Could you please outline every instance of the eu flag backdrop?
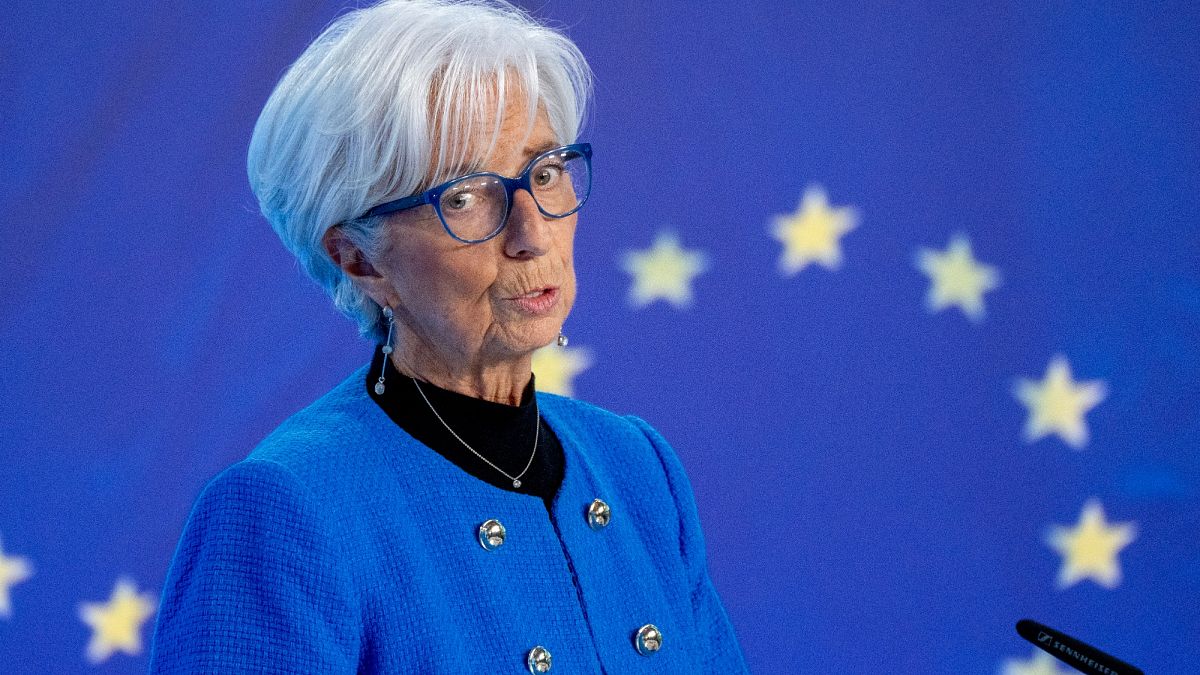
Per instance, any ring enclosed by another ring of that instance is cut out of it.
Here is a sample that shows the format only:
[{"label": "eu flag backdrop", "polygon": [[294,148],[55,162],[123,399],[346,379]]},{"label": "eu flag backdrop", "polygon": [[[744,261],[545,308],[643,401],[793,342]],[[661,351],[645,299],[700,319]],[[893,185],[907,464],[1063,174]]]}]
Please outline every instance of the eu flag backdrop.
[{"label": "eu flag backdrop", "polygon": [[[542,386],[652,421],[678,450],[694,485],[714,577],[753,671],[761,673],[1062,673],[1013,632],[1026,615],[1074,635],[1154,674],[1200,669],[1200,168],[1200,14],[1195,3],[664,2],[553,0],[523,5],[568,33],[588,56],[598,83],[586,139],[595,146],[595,188],[577,229],[580,296],[566,329],[571,345],[537,354]],[[162,583],[189,506],[204,483],[287,417],[369,359],[370,348],[298,269],[259,214],[244,175],[245,148],[256,116],[282,71],[346,2],[8,2],[0,12],[0,212],[1,216],[0,377],[0,671],[7,673],[141,673]]]}]

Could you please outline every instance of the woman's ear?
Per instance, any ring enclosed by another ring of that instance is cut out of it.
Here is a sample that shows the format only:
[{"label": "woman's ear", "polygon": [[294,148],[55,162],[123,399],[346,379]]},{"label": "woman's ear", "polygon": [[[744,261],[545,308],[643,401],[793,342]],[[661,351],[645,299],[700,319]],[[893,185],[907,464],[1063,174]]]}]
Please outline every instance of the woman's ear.
[{"label": "woman's ear", "polygon": [[366,259],[361,250],[345,235],[340,226],[336,225],[327,230],[322,238],[322,243],[327,253],[331,259],[343,272],[356,281],[361,277],[379,277],[378,273]]},{"label": "woman's ear", "polygon": [[335,225],[327,230],[322,238],[322,243],[331,260],[359,287],[379,305],[391,305],[387,302],[390,286],[388,282],[367,259],[360,248],[343,232],[340,226]]}]

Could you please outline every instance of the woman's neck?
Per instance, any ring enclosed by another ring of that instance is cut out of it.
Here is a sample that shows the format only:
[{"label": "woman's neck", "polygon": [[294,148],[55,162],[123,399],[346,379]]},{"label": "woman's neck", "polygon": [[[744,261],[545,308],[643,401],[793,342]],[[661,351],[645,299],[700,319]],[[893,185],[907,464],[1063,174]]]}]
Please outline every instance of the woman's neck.
[{"label": "woman's neck", "polygon": [[391,355],[392,364],[398,372],[444,389],[475,398],[516,406],[521,403],[522,395],[532,376],[531,367],[531,357],[527,355],[513,360],[490,363],[477,363],[465,368],[448,368],[442,360],[434,358],[423,358],[398,350]]}]

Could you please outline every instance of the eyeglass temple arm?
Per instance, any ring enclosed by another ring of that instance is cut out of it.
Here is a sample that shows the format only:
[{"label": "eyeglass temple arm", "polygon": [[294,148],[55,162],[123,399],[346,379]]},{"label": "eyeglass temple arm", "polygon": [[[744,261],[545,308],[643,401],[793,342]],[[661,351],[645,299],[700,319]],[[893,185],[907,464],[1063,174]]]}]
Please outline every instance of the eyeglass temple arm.
[{"label": "eyeglass temple arm", "polygon": [[429,203],[431,203],[430,195],[428,191],[420,194],[410,196],[384,203],[373,208],[366,212],[363,216],[363,218],[384,215]]}]

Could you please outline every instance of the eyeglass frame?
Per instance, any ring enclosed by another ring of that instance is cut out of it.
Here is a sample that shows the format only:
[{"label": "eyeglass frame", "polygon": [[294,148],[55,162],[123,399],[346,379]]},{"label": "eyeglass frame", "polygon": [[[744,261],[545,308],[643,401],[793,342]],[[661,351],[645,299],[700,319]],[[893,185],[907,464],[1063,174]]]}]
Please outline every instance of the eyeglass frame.
[{"label": "eyeglass frame", "polygon": [[[592,181],[592,169],[591,164],[592,148],[590,143],[576,143],[549,149],[532,158],[518,177],[508,177],[494,172],[480,171],[453,178],[421,193],[383,203],[368,210],[361,218],[385,215],[429,204],[433,207],[447,234],[459,242],[470,244],[481,243],[492,239],[505,229],[514,201],[515,192],[521,188],[528,192],[540,213],[549,218],[562,219],[579,211],[590,196]],[[483,176],[494,177],[504,186],[506,193],[506,209],[498,227],[482,239],[465,239],[455,234],[448,225],[440,207],[440,197],[451,185],[463,180]],[[543,158],[564,151],[577,151],[586,163],[588,174],[587,192],[574,208],[563,214],[551,214],[544,209],[533,192],[530,180],[532,169]]]}]

